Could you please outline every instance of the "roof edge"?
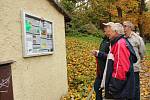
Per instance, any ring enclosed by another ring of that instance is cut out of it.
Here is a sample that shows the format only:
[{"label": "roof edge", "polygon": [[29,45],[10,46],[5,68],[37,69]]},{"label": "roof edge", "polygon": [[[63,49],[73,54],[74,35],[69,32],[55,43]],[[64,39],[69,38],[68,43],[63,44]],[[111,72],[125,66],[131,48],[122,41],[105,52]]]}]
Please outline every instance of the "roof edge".
[{"label": "roof edge", "polygon": [[71,19],[71,17],[67,11],[63,8],[62,7],[60,4],[57,4],[59,3],[53,0],[48,0],[60,13],[64,15],[65,19],[65,22],[69,22]]}]

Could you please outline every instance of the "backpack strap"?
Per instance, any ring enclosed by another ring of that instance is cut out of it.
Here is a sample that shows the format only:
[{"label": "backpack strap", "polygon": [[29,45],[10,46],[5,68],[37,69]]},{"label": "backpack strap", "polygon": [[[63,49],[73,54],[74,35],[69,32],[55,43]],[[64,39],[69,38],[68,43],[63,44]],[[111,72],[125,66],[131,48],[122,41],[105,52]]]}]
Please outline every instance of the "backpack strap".
[{"label": "backpack strap", "polygon": [[127,47],[129,50],[131,54],[131,55],[130,59],[132,63],[136,63],[137,61],[136,53],[135,52],[132,45],[131,44],[128,40],[129,39],[125,38],[127,46]]}]

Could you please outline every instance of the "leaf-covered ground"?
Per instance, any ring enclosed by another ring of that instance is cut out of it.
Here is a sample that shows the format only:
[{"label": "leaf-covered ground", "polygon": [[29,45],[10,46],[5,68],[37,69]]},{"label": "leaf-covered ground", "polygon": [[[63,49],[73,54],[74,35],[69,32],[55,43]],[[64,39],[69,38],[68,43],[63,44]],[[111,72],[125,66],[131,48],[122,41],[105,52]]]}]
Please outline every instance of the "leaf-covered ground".
[{"label": "leaf-covered ground", "polygon": [[141,83],[140,81],[141,85],[141,93],[142,99],[140,100],[150,100],[150,43],[147,43],[146,46],[146,55],[145,60],[144,60],[142,65],[143,65],[141,69],[140,77]]},{"label": "leaf-covered ground", "polygon": [[[95,79],[96,69],[95,58],[90,54],[91,50],[100,48],[99,47],[100,39],[95,37],[89,36],[84,37],[82,36],[67,36],[66,38],[67,54],[67,58],[68,76],[68,80],[69,88],[68,95],[62,99],[67,100],[85,100],[91,90]],[[149,51],[146,53],[148,54],[145,60],[144,61],[141,73],[141,90],[142,100],[150,100],[150,58]],[[92,100],[95,100],[95,94],[92,94]],[[147,50],[150,50],[150,45],[149,45]]]}]

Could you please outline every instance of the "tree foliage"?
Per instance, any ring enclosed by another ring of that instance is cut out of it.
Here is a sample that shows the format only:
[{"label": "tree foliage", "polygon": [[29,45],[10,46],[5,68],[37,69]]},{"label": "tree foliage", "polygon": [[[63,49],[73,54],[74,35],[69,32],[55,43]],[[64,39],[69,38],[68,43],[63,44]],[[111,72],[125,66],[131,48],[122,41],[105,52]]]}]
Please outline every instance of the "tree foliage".
[{"label": "tree foliage", "polygon": [[[118,22],[122,22],[126,20],[132,21],[139,29],[142,36],[147,35],[145,34],[150,34],[150,31],[146,30],[148,29],[143,26],[150,26],[148,22],[150,14],[150,13],[146,12],[147,10],[145,5],[144,0],[61,0],[61,4],[64,8],[70,12],[72,16],[72,20],[70,24],[71,27],[68,29],[70,29],[69,31],[73,30],[74,32],[94,34],[98,33],[98,32],[101,27],[101,23],[104,22],[111,21]],[[95,26],[92,28],[96,28],[94,30],[89,32],[88,29],[89,29],[88,27],[90,26]],[[87,27],[85,26],[89,26]]]}]

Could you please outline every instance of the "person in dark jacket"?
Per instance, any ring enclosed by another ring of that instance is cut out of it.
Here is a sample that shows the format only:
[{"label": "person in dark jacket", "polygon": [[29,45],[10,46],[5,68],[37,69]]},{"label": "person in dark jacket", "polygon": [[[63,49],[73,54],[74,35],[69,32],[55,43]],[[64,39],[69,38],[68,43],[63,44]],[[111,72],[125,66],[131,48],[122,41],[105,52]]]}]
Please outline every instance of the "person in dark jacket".
[{"label": "person in dark jacket", "polygon": [[112,58],[111,63],[110,65],[108,60],[106,77],[105,88],[105,95],[106,99],[124,100],[128,100],[129,99],[133,100],[134,96],[135,86],[134,72],[133,67],[133,62],[134,64],[137,60],[135,53],[132,46],[131,45],[124,37],[125,36],[120,35],[116,32],[116,28],[115,24],[108,22],[110,23],[103,23],[108,27],[105,27],[105,32],[107,33],[111,43],[110,53],[111,52],[113,56],[113,60]]},{"label": "person in dark jacket", "polygon": [[99,51],[95,50],[92,51],[92,54],[96,57],[97,63],[97,74],[94,84],[94,89],[96,93],[96,100],[102,100],[102,90],[99,90],[101,82],[103,75],[102,77],[104,70],[106,61],[108,50],[109,52],[109,43],[110,45],[108,37],[105,35],[105,37],[103,37],[103,39],[101,43],[100,44]]},{"label": "person in dark jacket", "polygon": [[[103,100],[102,97],[102,90],[100,90],[100,85],[102,80],[103,74],[105,67],[107,55],[109,51],[109,47],[110,43],[109,39],[107,35],[108,34],[104,32],[104,36],[103,39],[100,44],[98,52],[97,50],[93,50],[92,53],[96,58],[97,66],[97,74],[94,84],[94,89],[96,93],[96,100]],[[105,25],[102,26],[105,27]]]}]

